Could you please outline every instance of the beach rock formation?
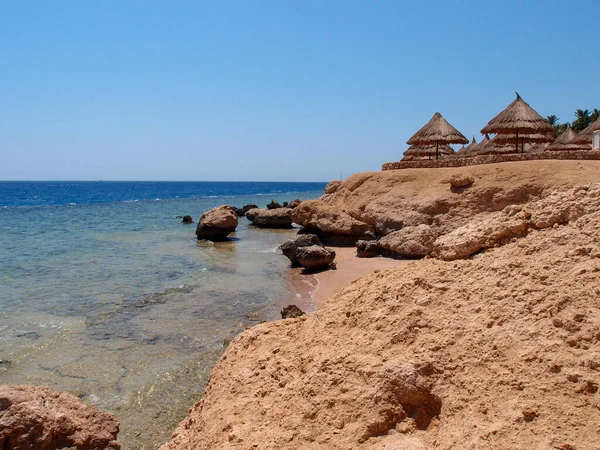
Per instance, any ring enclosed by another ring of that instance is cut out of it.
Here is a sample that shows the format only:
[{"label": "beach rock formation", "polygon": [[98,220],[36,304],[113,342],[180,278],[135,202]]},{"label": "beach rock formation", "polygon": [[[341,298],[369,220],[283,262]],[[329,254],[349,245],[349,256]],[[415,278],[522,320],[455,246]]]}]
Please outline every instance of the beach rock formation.
[{"label": "beach rock formation", "polygon": [[[600,161],[575,161],[540,160],[532,161],[479,165],[456,168],[426,169],[408,169],[354,174],[342,182],[333,182],[317,205],[312,201],[298,209],[305,209],[314,204],[313,216],[317,214],[322,203],[332,210],[348,215],[361,223],[368,224],[379,238],[405,227],[423,224],[430,225],[438,235],[442,235],[466,224],[479,215],[502,210],[509,205],[522,204],[545,197],[557,189],[570,188],[578,184],[589,184],[600,180]],[[472,178],[476,181],[469,186],[449,188],[448,184],[453,177],[467,179]],[[303,215],[308,216],[310,212],[304,211]]]},{"label": "beach rock formation", "polygon": [[198,239],[219,240],[224,240],[230,233],[235,232],[235,230],[238,225],[238,216],[232,207],[223,205],[212,209],[206,212],[201,216],[196,229],[196,234]]},{"label": "beach rock formation", "polygon": [[292,221],[306,228],[304,232],[311,234],[316,234],[324,244],[339,245],[354,245],[356,241],[361,239],[368,240],[375,238],[373,227],[366,223],[359,221],[348,214],[333,207],[320,200],[309,200],[303,202],[298,206],[292,210]]},{"label": "beach rock formation", "polygon": [[416,226],[409,226],[393,232],[385,236],[378,241],[379,250],[382,255],[390,257],[411,258],[421,258],[429,254],[433,249],[437,235],[431,226],[423,224]]},{"label": "beach rock formation", "polygon": [[376,240],[360,240],[356,242],[356,256],[360,258],[370,258],[375,257],[379,255],[378,245]]},{"label": "beach rock formation", "polygon": [[292,209],[300,205],[303,202],[299,199],[296,199],[292,201],[287,205],[287,207]]},{"label": "beach rock formation", "polygon": [[472,185],[475,181],[474,176],[464,174],[456,173],[449,178],[443,181],[445,183],[450,184],[451,189],[460,189],[468,187]]},{"label": "beach rock formation", "polygon": [[275,209],[255,209],[249,210],[246,214],[246,218],[251,221],[254,226],[265,228],[292,228],[291,210],[288,208],[277,208]]},{"label": "beach rock formation", "polygon": [[119,424],[112,414],[100,412],[95,406],[88,405],[72,395],[55,391],[47,387],[8,385],[0,385],[0,449],[25,449],[50,450],[66,448],[81,450],[120,449],[120,444],[116,441],[119,430]]},{"label": "beach rock formation", "polygon": [[270,203],[266,205],[267,209],[271,210],[274,209],[282,208],[282,205],[276,201],[272,199]]},{"label": "beach rock formation", "polygon": [[193,219],[191,215],[184,215],[182,218],[182,223],[187,224],[192,224],[194,223]]},{"label": "beach rock formation", "polygon": [[299,308],[295,305],[288,305],[281,310],[281,315],[282,319],[293,318],[297,318],[302,316],[306,314]]},{"label": "beach rock formation", "polygon": [[296,258],[296,253],[299,247],[303,247],[317,245],[323,246],[322,245],[317,236],[310,234],[302,234],[291,240],[286,241],[278,248],[282,250],[283,255],[287,257],[290,260],[292,267],[297,267],[300,265]]},{"label": "beach rock formation", "polygon": [[520,237],[526,234],[531,230],[537,230],[565,224],[600,208],[600,184],[595,184],[588,186],[580,186],[564,191],[556,191],[543,199],[523,205],[514,205],[506,207],[503,211],[479,218],[443,236],[436,240],[433,254],[441,259],[450,260],[468,257],[482,250],[509,242],[511,238]]},{"label": "beach rock formation", "polygon": [[[441,449],[460,448],[592,450],[598,448],[598,422],[600,403],[600,214],[597,185],[554,194],[556,201],[534,207],[521,219],[535,225],[526,232],[471,258],[448,261],[428,257],[389,271],[379,271],[356,281],[321,304],[315,312],[296,319],[265,323],[248,329],[235,338],[212,373],[202,400],[196,404],[162,450],[231,448],[316,449]],[[559,201],[571,198],[574,202],[565,208]]]},{"label": "beach rock formation", "polygon": [[321,245],[312,245],[310,246],[304,246],[298,247],[295,253],[295,259],[299,265],[309,272],[328,269],[333,262],[336,254],[333,250],[326,248]]}]

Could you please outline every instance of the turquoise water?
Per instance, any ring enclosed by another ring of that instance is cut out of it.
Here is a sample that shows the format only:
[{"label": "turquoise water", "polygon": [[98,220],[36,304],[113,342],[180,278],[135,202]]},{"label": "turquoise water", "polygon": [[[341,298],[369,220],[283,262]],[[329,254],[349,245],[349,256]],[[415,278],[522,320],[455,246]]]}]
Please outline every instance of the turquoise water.
[{"label": "turquoise water", "polygon": [[122,424],[120,438],[126,449],[152,448],[168,439],[175,424],[185,416],[188,408],[199,396],[207,376],[229,340],[248,325],[275,318],[280,307],[294,299],[286,274],[287,260],[276,247],[295,234],[295,230],[263,230],[252,228],[244,217],[231,241],[214,244],[195,240],[195,225],[183,225],[176,216],[191,214],[196,221],[203,211],[222,204],[243,205],[250,202],[265,206],[273,197],[280,202],[318,197],[323,190],[297,191],[274,195],[241,195],[110,202],[0,207],[0,383],[48,385],[60,390],[65,390],[116,414]]}]

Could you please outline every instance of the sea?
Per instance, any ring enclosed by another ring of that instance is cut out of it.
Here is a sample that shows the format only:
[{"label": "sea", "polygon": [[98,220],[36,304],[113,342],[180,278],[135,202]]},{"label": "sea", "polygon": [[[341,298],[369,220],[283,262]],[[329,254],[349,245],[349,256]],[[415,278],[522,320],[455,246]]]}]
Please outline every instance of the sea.
[{"label": "sea", "polygon": [[228,241],[215,243],[196,240],[195,225],[182,225],[181,216],[190,214],[196,222],[204,211],[223,204],[238,206],[253,204],[263,207],[273,199],[279,202],[317,198],[324,193],[325,183],[259,182],[0,182],[0,383],[44,385],[73,394],[114,414],[121,423],[120,441],[125,449],[152,449],[168,440],[175,426],[186,416],[189,407],[199,399],[212,368],[234,336],[252,324],[277,319],[279,308],[294,301],[295,295],[289,278],[288,261],[277,248],[298,231],[254,229],[244,217]]}]

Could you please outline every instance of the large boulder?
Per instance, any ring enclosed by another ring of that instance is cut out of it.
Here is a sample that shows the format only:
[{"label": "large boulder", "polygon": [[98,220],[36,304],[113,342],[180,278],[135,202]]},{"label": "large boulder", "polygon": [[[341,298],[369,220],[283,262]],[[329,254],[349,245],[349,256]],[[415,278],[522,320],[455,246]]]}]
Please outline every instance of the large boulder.
[{"label": "large boulder", "polygon": [[378,242],[380,253],[385,256],[407,258],[421,258],[431,253],[437,236],[435,232],[429,225],[421,224],[422,225],[406,227],[400,230],[391,233],[381,238]]},{"label": "large boulder", "polygon": [[360,240],[356,242],[356,256],[360,258],[370,258],[378,256],[379,253],[377,241],[373,240],[368,241],[366,240]]},{"label": "large boulder", "polygon": [[299,265],[309,272],[321,270],[329,268],[331,263],[334,261],[336,255],[335,251],[331,250],[319,245],[313,245],[311,246],[299,247],[296,252],[296,259]]},{"label": "large boulder", "polygon": [[234,232],[238,224],[238,216],[232,207],[228,206],[219,206],[206,212],[201,216],[196,229],[196,234],[198,239],[219,240],[224,240],[230,233]]},{"label": "large boulder", "polygon": [[255,226],[263,228],[292,228],[291,210],[288,208],[279,208],[275,209],[253,209],[247,212],[246,216],[252,223]]},{"label": "large boulder", "polygon": [[119,424],[112,414],[101,412],[97,407],[86,404],[72,395],[55,391],[47,387],[12,385],[0,385],[0,449],[25,449],[50,450],[66,448],[81,450],[120,449],[120,444],[116,441],[119,430]]},{"label": "large boulder", "polygon": [[317,235],[322,242],[327,244],[342,245],[354,245],[357,240],[362,239],[370,240],[375,238],[373,227],[368,224],[355,219],[345,212],[337,209],[319,200],[310,200],[303,202],[298,206],[292,210],[292,220],[306,228],[304,232]]},{"label": "large boulder", "polygon": [[308,234],[303,234],[298,236],[293,240],[289,240],[285,242],[279,247],[284,255],[291,261],[291,265],[294,267],[300,266],[296,258],[296,253],[298,248],[316,245],[322,245],[316,235]]}]

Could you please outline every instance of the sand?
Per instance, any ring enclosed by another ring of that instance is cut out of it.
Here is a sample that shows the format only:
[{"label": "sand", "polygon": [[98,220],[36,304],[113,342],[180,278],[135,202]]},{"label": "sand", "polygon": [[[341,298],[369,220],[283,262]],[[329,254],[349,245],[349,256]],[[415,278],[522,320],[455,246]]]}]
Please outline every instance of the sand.
[{"label": "sand", "polygon": [[313,274],[303,274],[303,268],[290,268],[291,281],[296,294],[296,299],[290,302],[307,312],[312,312],[327,298],[343,289],[359,278],[370,274],[377,270],[383,270],[395,268],[408,264],[412,260],[398,260],[381,257],[369,258],[357,258],[355,248],[345,247],[329,247],[336,251],[336,270],[329,270]]}]

